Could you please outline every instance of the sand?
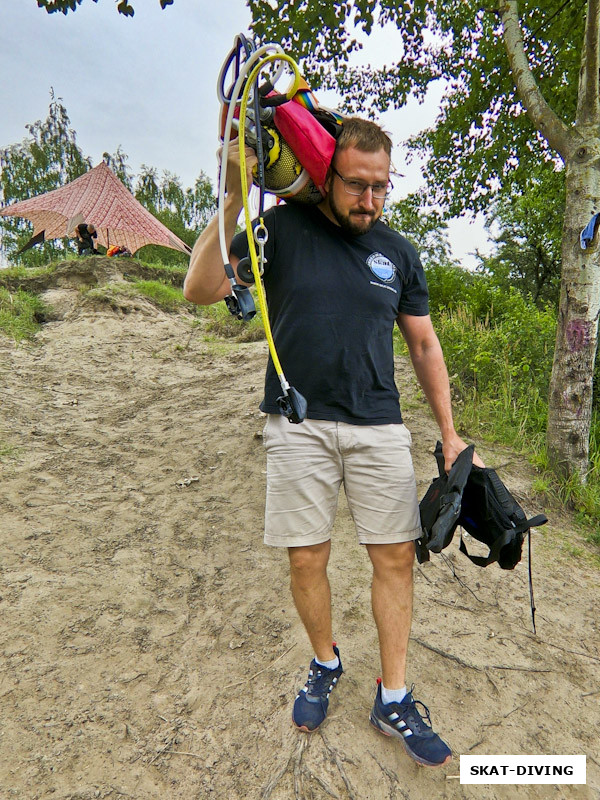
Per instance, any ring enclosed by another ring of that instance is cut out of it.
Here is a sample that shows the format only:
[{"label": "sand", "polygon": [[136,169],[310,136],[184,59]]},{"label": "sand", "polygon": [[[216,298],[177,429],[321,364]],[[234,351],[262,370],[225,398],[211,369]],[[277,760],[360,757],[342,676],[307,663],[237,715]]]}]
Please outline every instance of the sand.
[{"label": "sand", "polygon": [[[0,336],[1,542],[0,798],[26,800],[151,799],[374,800],[449,798],[596,798],[600,792],[599,750],[600,640],[597,624],[599,573],[567,512],[547,508],[550,524],[532,534],[537,636],[531,631],[526,558],[512,572],[474,567],[458,550],[458,542],[415,571],[415,611],[409,654],[409,680],[454,752],[453,762],[439,770],[420,768],[407,757],[400,743],[377,734],[368,721],[379,670],[376,635],[370,611],[370,568],[366,552],[358,544],[343,496],[334,532],[330,575],[334,604],[334,630],[346,670],[331,700],[329,717],[318,732],[306,736],[291,727],[291,708],[296,691],[303,685],[312,652],[289,595],[286,553],[262,545],[265,469],[260,401],[266,354],[265,342],[243,343],[208,336],[188,312],[165,313],[141,297],[94,303],[78,290],[82,278],[66,266],[44,294],[55,310],[33,342],[18,345]],[[587,754],[587,786],[459,784],[459,754],[536,754]],[[414,461],[421,495],[434,474],[435,427],[405,359],[397,358],[397,377],[414,443]],[[495,467],[530,515],[544,509],[530,487],[535,476],[524,459],[506,448],[492,448],[468,433],[489,465]],[[99,258],[96,280],[115,279],[115,269]]]}]

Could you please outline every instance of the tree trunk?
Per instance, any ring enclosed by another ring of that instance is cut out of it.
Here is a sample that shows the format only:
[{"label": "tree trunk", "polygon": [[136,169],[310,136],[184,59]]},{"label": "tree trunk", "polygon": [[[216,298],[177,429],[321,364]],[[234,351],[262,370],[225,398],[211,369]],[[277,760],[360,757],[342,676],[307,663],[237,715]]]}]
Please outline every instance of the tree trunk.
[{"label": "tree trunk", "polygon": [[600,229],[588,249],[583,250],[580,245],[580,233],[595,213],[600,212],[600,140],[594,130],[584,142],[566,162],[566,199],[562,246],[562,277],[556,343],[550,387],[547,444],[548,455],[554,468],[563,475],[578,475],[584,482],[587,476],[592,405],[592,380],[598,337],[598,319],[600,311]]},{"label": "tree trunk", "polygon": [[577,118],[574,126],[568,127],[545,102],[528,63],[516,0],[497,0],[503,26],[503,36],[513,77],[523,104],[537,129],[561,156],[565,164],[566,198],[562,245],[562,274],[556,343],[550,387],[547,438],[548,455],[555,470],[567,476],[578,475],[584,482],[587,477],[592,405],[593,372],[598,334],[598,316],[600,312],[600,258],[599,235],[585,251],[580,245],[580,232],[600,209],[600,0],[587,0],[585,34],[582,44],[580,79],[577,95]]}]

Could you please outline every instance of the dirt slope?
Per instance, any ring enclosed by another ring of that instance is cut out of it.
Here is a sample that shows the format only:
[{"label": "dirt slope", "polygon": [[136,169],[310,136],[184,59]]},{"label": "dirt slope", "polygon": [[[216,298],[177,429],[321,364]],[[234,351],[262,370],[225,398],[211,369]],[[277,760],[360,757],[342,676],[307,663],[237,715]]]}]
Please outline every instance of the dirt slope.
[{"label": "dirt slope", "polygon": [[[128,299],[110,306],[91,305],[65,277],[47,295],[58,310],[33,343],[19,346],[0,337],[0,442],[15,449],[1,461],[0,526],[1,535],[0,798],[71,800],[134,798],[138,800],[349,798],[363,800],[453,798],[594,798],[599,796],[600,644],[597,623],[599,573],[561,551],[560,539],[569,534],[569,519],[554,513],[550,524],[533,536],[538,633],[531,632],[525,562],[513,572],[473,567],[452,545],[448,561],[439,557],[415,571],[416,597],[409,676],[456,755],[450,767],[439,770],[418,769],[395,742],[381,736],[367,723],[378,671],[376,635],[369,611],[369,561],[357,542],[343,498],[334,537],[331,578],[335,609],[334,627],[346,671],[332,700],[330,716],[321,731],[309,737],[292,730],[290,712],[295,692],[303,683],[311,652],[289,596],[285,553],[264,547],[261,540],[265,462],[258,409],[267,346],[208,340],[188,316],[164,314],[144,300]],[[588,786],[460,786],[457,776],[460,754],[587,753]],[[416,390],[410,367],[398,360],[398,379],[414,441],[415,463],[422,493],[433,475],[436,431]],[[541,509],[531,494],[529,468],[510,452],[478,447],[532,513]]]}]

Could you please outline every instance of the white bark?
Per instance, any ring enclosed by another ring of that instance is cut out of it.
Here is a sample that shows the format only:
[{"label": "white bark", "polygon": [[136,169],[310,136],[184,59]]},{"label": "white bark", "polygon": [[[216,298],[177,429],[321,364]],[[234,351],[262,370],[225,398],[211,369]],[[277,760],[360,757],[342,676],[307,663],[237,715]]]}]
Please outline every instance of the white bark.
[{"label": "white bark", "polygon": [[598,317],[600,309],[600,247],[597,238],[586,251],[580,248],[580,232],[596,211],[600,211],[600,138],[596,137],[581,148],[582,154],[566,164],[567,198],[563,231],[561,293],[557,326],[557,335],[550,388],[547,445],[549,458],[558,471],[566,475],[577,474],[584,480],[588,469],[589,441],[592,405],[592,380],[598,333]]},{"label": "white bark", "polygon": [[583,45],[578,98],[577,125],[585,126],[589,125],[596,126],[600,125],[600,51],[599,47],[600,31],[600,0],[588,0],[585,32]]},{"label": "white bark", "polygon": [[566,161],[569,154],[573,150],[575,142],[573,133],[548,105],[529,66],[525,51],[518,10],[518,3],[514,0],[499,0],[498,8],[503,24],[503,37],[512,75],[522,103],[528,115],[536,127],[549,143],[562,157]]},{"label": "white bark", "polygon": [[600,110],[599,87],[600,45],[600,0],[588,0],[585,33],[582,50],[577,119],[575,125],[569,128],[547,104],[529,67],[524,47],[516,1],[499,0],[498,7],[503,23],[505,44],[514,80],[521,99],[530,118],[548,142],[564,159],[566,174],[566,203],[563,230],[561,292],[558,317],[557,335],[549,397],[549,413],[547,437],[548,454],[556,469],[566,475],[579,475],[584,481],[588,468],[589,442],[592,402],[592,376],[598,338],[598,317],[600,313],[600,248],[597,237],[587,250],[580,248],[580,233],[595,213],[600,212]]}]

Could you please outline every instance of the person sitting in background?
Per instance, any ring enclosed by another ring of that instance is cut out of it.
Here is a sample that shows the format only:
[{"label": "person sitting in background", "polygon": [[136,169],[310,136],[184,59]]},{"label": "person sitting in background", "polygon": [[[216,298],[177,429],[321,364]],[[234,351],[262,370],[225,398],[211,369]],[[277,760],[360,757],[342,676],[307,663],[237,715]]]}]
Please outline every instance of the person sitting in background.
[{"label": "person sitting in background", "polygon": [[95,227],[92,225],[84,222],[80,224],[75,228],[75,232],[77,240],[78,250],[78,255],[83,255],[88,252],[95,255],[98,254],[94,241],[97,237],[97,233]]},{"label": "person sitting in background", "polygon": [[107,249],[106,253],[107,257],[131,257],[132,255],[131,251],[125,246],[119,245],[113,245]]}]

